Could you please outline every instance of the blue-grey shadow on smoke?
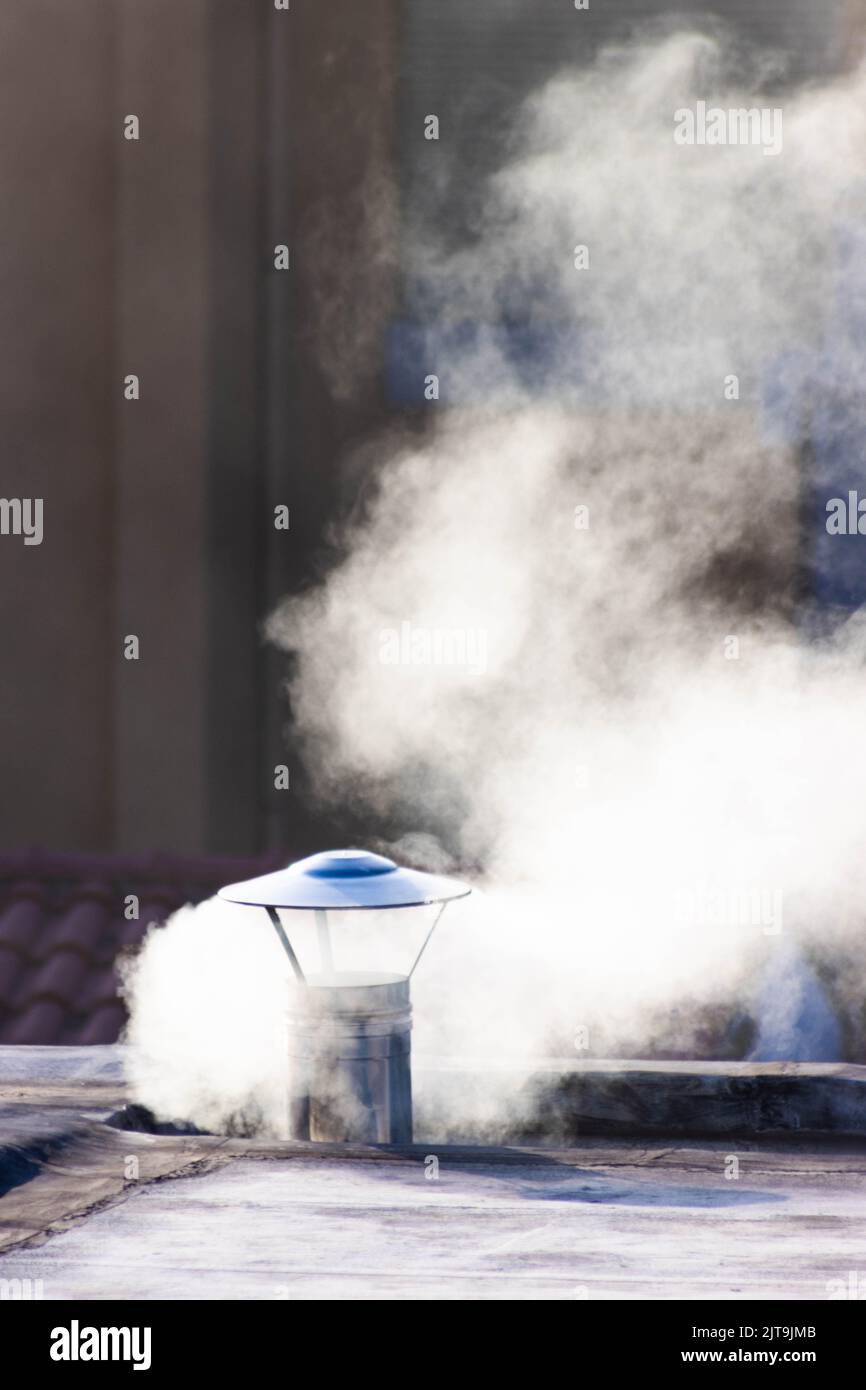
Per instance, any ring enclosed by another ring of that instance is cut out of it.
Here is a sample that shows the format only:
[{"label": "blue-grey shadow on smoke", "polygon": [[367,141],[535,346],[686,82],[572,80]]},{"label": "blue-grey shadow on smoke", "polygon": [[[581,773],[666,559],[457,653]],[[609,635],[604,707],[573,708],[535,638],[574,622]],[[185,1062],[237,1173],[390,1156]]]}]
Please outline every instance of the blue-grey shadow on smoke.
[{"label": "blue-grey shadow on smoke", "polygon": [[844,1057],[842,1030],[830,999],[816,972],[795,943],[786,941],[779,944],[766,965],[753,1010],[757,1025],[757,1036],[749,1061],[831,1062]]}]

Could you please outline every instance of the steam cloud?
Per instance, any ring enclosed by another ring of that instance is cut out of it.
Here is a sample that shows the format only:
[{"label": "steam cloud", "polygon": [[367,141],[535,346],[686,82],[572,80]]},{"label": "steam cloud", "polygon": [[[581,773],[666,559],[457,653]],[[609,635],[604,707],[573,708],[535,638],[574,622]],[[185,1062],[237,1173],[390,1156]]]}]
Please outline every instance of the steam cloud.
[{"label": "steam cloud", "polygon": [[[590,70],[558,75],[520,111],[471,245],[447,251],[416,227],[410,253],[431,328],[418,376],[439,372],[443,398],[424,437],[385,437],[373,489],[340,535],[341,557],[319,587],[285,602],[269,623],[272,639],[300,655],[290,694],[312,786],[323,801],[350,807],[384,828],[400,819],[423,866],[467,865],[482,892],[450,908],[414,985],[417,1050],[465,1056],[634,1055],[651,1046],[670,1051],[841,1047],[841,1039],[803,1042],[796,1010],[827,981],[850,1048],[863,1045],[866,739],[865,626],[860,614],[840,615],[809,637],[801,589],[803,461],[796,446],[819,360],[823,394],[850,397],[862,360],[849,309],[863,291],[850,264],[841,283],[840,239],[861,217],[866,140],[866,72],[763,102],[754,92],[775,74],[768,62],[743,77],[742,56],[715,37],[684,34],[606,52]],[[184,947],[209,904],[152,935],[130,989],[138,1066],[160,1076],[159,1107],[193,1115],[215,1105],[211,1045],[228,1027],[189,1015],[201,955]],[[674,143],[674,111],[702,100],[728,109],[764,104],[784,110],[784,149],[769,159],[758,146],[694,147]],[[248,962],[250,1010],[237,1009],[231,1107],[237,1105],[278,1027],[283,998],[272,973],[278,946]],[[159,1041],[168,979],[181,973],[187,1038]],[[763,1010],[769,988],[783,1043],[767,1018],[751,1039],[736,1028]],[[224,930],[249,946],[248,922],[233,915]],[[528,349],[521,355],[503,326],[518,321]],[[770,382],[785,419],[762,408]],[[226,955],[232,1000],[241,954]],[[589,268],[576,269],[574,246],[588,247]],[[725,398],[731,373],[739,379],[739,399]]]}]

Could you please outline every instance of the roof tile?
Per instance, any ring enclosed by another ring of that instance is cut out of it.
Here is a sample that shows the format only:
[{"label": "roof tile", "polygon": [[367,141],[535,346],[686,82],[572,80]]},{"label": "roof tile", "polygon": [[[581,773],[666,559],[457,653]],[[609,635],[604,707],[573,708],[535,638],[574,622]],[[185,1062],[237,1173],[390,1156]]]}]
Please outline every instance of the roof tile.
[{"label": "roof tile", "polygon": [[15,1018],[6,1030],[5,1042],[15,1045],[30,1044],[50,1044],[60,1042],[66,1018],[66,1011],[63,1005],[56,1001],[43,1000],[29,1004],[26,1009]]},{"label": "roof tile", "polygon": [[[43,999],[52,999],[65,1005],[68,1010],[74,1011],[77,1006],[77,999],[92,967],[87,956],[76,950],[64,949],[54,953],[26,979],[27,1002]],[[19,993],[22,987],[19,983]]]},{"label": "roof tile", "polygon": [[111,1003],[116,1005],[119,1001],[118,988],[119,982],[115,964],[93,968],[79,997],[78,1007],[83,1016],[88,1017],[103,1005]]},{"label": "roof tile", "polygon": [[23,954],[32,955],[39,933],[44,921],[43,910],[40,902],[29,897],[23,898],[15,897],[5,904],[0,915],[0,944],[15,948]]},{"label": "roof tile", "polygon": [[[0,857],[0,1044],[84,1044],[116,1041],[126,1021],[125,1005],[118,995],[117,963],[119,955],[135,952],[153,923],[162,923],[178,907],[210,897],[221,884],[267,872],[286,862],[285,854],[249,860],[162,855],[105,857],[29,851]],[[137,918],[126,917],[126,899],[132,893],[139,899]]]},{"label": "roof tile", "polygon": [[21,953],[6,945],[0,945],[0,1000],[5,1000],[11,998],[14,992],[17,981],[26,968],[24,960]]},{"label": "roof tile", "polygon": [[102,1005],[91,1015],[76,1041],[82,1045],[91,1045],[115,1042],[119,1035],[126,1021],[126,1012],[121,1003],[117,1002]]}]

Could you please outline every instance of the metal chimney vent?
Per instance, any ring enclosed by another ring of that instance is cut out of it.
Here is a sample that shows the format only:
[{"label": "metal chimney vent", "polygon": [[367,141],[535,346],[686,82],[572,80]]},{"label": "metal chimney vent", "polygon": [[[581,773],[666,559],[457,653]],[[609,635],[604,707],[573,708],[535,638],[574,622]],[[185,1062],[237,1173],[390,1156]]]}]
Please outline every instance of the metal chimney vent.
[{"label": "metal chimney vent", "polygon": [[[408,1143],[412,1141],[410,980],[448,901],[469,895],[470,887],[452,879],[398,867],[391,859],[353,848],[315,854],[275,873],[221,888],[219,896],[234,903],[264,907],[288,956],[299,987],[289,1015],[289,1041],[294,1089],[290,1098],[290,1131],[292,1138],[335,1141]],[[327,915],[329,910],[368,912],[440,905],[407,974],[339,969]],[[315,913],[318,971],[305,972],[279,913],[280,909]]]}]

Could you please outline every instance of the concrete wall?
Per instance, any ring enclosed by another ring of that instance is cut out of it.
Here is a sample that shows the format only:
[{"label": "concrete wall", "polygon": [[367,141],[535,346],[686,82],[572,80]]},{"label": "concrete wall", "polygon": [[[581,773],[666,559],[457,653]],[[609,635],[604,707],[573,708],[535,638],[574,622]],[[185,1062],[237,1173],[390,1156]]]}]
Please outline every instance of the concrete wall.
[{"label": "concrete wall", "polygon": [[114,572],[113,514],[114,386],[113,374],[115,222],[113,87],[116,33],[112,0],[32,0],[0,7],[0,179],[4,204],[0,250],[0,425],[3,497],[45,499],[43,544],[25,547],[21,536],[0,535],[0,725],[3,789],[0,799],[0,846],[39,842],[60,845],[106,845],[112,838],[112,644]]},{"label": "concrete wall", "polygon": [[[113,77],[116,257],[115,273],[116,339],[110,367],[116,435],[113,540],[115,564],[112,640],[106,656],[114,684],[115,735],[112,760],[115,844],[137,850],[164,843],[188,850],[205,844],[207,776],[202,715],[208,698],[205,658],[207,446],[208,127],[207,123],[208,21],[206,0],[150,0],[147,6],[122,0],[117,9],[118,47]],[[140,376],[140,400],[126,400],[122,384],[130,372]],[[129,113],[140,118],[140,140],[125,140],[122,123]],[[124,659],[124,638],[134,633],[140,640],[139,660]]]},{"label": "concrete wall", "polygon": [[[394,251],[399,196],[412,200],[406,124],[484,77],[501,59],[520,88],[518,55],[473,12],[465,41],[445,21],[466,22],[467,6],[395,0],[294,0],[281,12],[266,0],[11,0],[0,8],[0,186],[5,190],[0,260],[0,496],[44,499],[44,541],[37,547],[0,535],[0,766],[0,851],[37,843],[55,849],[252,852],[282,846],[300,851],[332,836],[317,818],[292,739],[283,657],[264,648],[260,624],[279,597],[307,580],[321,564],[328,519],[357,498],[383,422],[382,345],[400,287]],[[862,48],[865,0],[833,0],[832,13],[845,19],[829,52],[841,68]],[[291,247],[291,272],[275,272],[272,248],[282,241]],[[782,14],[781,7],[730,2],[730,14]],[[292,791],[275,791],[272,772],[279,761],[291,766]],[[273,507],[282,502],[292,510],[289,533],[273,530]],[[123,116],[141,120],[140,141],[123,140]],[[140,376],[141,399],[124,400],[125,374]],[[613,19],[659,6],[620,0]],[[139,637],[140,660],[124,661],[123,637]],[[559,0],[535,8],[564,25]]]},{"label": "concrete wall", "polygon": [[[2,642],[0,850],[36,843],[66,849],[236,851],[315,841],[316,834],[286,734],[283,660],[265,650],[259,626],[279,595],[304,580],[337,492],[337,468],[343,449],[381,421],[376,314],[358,317],[374,301],[386,313],[385,287],[366,288],[370,228],[359,213],[365,171],[383,158],[391,117],[395,2],[294,0],[289,12],[246,0],[27,0],[0,11],[0,173],[6,204],[0,259],[0,430],[4,496],[44,498],[44,542],[25,547],[21,536],[0,536],[0,638]],[[341,356],[361,321],[369,337],[371,370],[342,382]],[[280,241],[291,246],[292,271],[275,272],[272,248]],[[293,791],[273,790],[275,763],[292,765]],[[271,518],[277,502],[291,507],[291,532],[275,532]],[[123,139],[124,116],[140,118],[140,140]],[[140,400],[123,398],[127,373],[140,377]],[[139,660],[123,659],[127,635],[140,639]]]}]

